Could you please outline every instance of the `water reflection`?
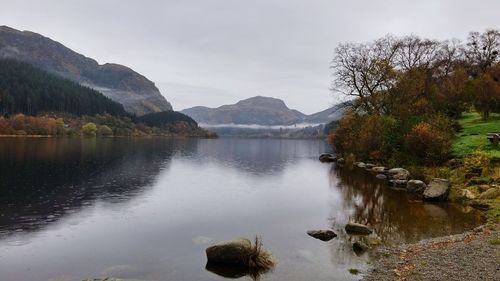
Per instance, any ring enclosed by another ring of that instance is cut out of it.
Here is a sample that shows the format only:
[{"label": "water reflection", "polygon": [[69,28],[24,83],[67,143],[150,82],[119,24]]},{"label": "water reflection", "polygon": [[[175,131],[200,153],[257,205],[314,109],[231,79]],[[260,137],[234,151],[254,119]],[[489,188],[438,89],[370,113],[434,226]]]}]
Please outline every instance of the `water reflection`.
[{"label": "water reflection", "polygon": [[[328,148],[322,140],[290,140],[226,139],[211,140],[123,139],[21,139],[0,139],[0,280],[18,281],[53,280],[77,280],[106,276],[127,279],[154,280],[220,280],[227,278],[274,280],[354,280],[359,279],[348,272],[349,268],[366,269],[367,255],[357,256],[352,250],[352,243],[361,237],[346,235],[342,228],[350,220],[370,224],[385,242],[408,241],[461,231],[473,227],[482,221],[478,213],[453,205],[425,204],[413,201],[406,194],[389,189],[360,170],[337,169],[329,164],[320,163],[316,157]],[[279,260],[274,272],[262,275],[225,268],[206,267],[205,248],[214,242],[262,234],[265,246]],[[331,228],[337,233],[338,237],[326,243],[307,236],[306,230]]]},{"label": "water reflection", "polygon": [[462,232],[467,229],[472,229],[484,220],[480,213],[469,207],[457,204],[439,203],[425,203],[406,191],[389,188],[384,180],[376,180],[373,175],[363,169],[348,167],[338,168],[333,165],[330,174],[331,185],[342,194],[343,208],[347,211],[345,216],[339,216],[336,212],[332,217],[333,225],[344,225],[348,220],[370,225],[378,236],[386,243],[411,242],[427,238]]},{"label": "water reflection", "polygon": [[123,202],[144,191],[155,179],[160,170],[167,168],[173,154],[172,143],[154,140],[140,140],[140,146],[134,145],[134,140],[92,139],[59,139],[55,138],[43,139],[2,139],[0,147],[0,237],[13,232],[37,230],[47,224],[55,221],[67,214],[75,213],[83,207],[92,205],[94,201]]}]

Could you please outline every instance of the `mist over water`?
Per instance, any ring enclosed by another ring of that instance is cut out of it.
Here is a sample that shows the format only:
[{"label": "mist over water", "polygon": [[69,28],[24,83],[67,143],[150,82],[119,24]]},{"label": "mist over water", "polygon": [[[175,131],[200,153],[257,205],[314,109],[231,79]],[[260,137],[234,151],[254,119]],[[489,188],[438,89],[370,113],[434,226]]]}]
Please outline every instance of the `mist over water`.
[{"label": "mist over water", "polygon": [[[474,227],[484,221],[477,211],[452,204],[425,204],[413,200],[406,193],[392,190],[361,170],[340,169],[317,161],[317,156],[330,148],[321,140],[234,139],[201,140],[130,139],[5,139],[0,140],[0,280],[77,280],[107,276],[143,280],[220,280],[224,278],[205,269],[205,247],[222,240],[262,235],[264,246],[270,250],[279,262],[275,270],[262,276],[262,280],[355,280],[360,278],[349,273],[348,268],[367,269],[368,254],[358,256],[353,253],[351,244],[360,237],[346,235],[342,228],[350,220],[370,224],[384,243],[410,242],[425,238],[460,232]],[[327,243],[308,237],[306,230],[332,228],[339,236]]]}]

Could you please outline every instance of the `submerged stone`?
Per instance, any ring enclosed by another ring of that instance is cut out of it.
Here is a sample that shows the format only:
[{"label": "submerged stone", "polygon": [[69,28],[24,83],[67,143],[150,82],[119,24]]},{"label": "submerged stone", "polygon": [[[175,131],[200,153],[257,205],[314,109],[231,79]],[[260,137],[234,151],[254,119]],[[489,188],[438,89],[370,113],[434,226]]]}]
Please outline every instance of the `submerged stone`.
[{"label": "submerged stone", "polygon": [[306,233],[310,236],[323,241],[328,241],[338,236],[332,231],[330,230],[311,230]]},{"label": "submerged stone", "polygon": [[348,234],[366,234],[364,235],[370,234],[373,232],[368,226],[361,224],[352,222],[348,222],[350,223],[346,224],[345,229]]}]

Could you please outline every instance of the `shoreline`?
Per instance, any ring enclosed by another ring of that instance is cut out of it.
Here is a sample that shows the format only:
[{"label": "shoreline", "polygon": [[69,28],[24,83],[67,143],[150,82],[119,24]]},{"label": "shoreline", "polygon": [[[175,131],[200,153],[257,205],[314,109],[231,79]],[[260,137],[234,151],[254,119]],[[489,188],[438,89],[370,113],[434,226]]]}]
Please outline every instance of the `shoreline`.
[{"label": "shoreline", "polygon": [[463,233],[422,240],[414,243],[380,247],[370,254],[374,257],[370,267],[361,280],[365,281],[392,280],[449,280],[500,280],[500,223],[491,224],[487,223]]}]

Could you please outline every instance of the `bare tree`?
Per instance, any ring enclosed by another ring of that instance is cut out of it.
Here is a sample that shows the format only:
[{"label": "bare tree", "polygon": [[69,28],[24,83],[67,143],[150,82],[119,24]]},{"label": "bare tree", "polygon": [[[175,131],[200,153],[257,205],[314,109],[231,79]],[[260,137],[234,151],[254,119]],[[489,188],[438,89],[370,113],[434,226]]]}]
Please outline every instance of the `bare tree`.
[{"label": "bare tree", "polygon": [[379,103],[374,101],[380,93],[387,91],[395,82],[395,57],[400,43],[391,36],[386,36],[371,43],[365,44],[344,43],[339,45],[335,51],[335,56],[332,62],[331,67],[334,71],[335,80],[333,84],[333,89],[346,95],[357,99],[357,105],[367,112],[372,113],[374,112],[381,113],[382,109]]},{"label": "bare tree", "polygon": [[500,32],[497,30],[487,30],[483,33],[475,32],[471,32],[468,37],[466,45],[462,49],[467,62],[471,70],[471,74],[475,77],[484,73],[494,64],[500,60],[499,51],[500,53]]},{"label": "bare tree", "polygon": [[417,68],[429,69],[436,60],[439,54],[440,47],[440,43],[434,40],[424,39],[414,35],[406,36],[399,39],[399,48],[397,49],[396,64],[402,71],[408,71]]}]

